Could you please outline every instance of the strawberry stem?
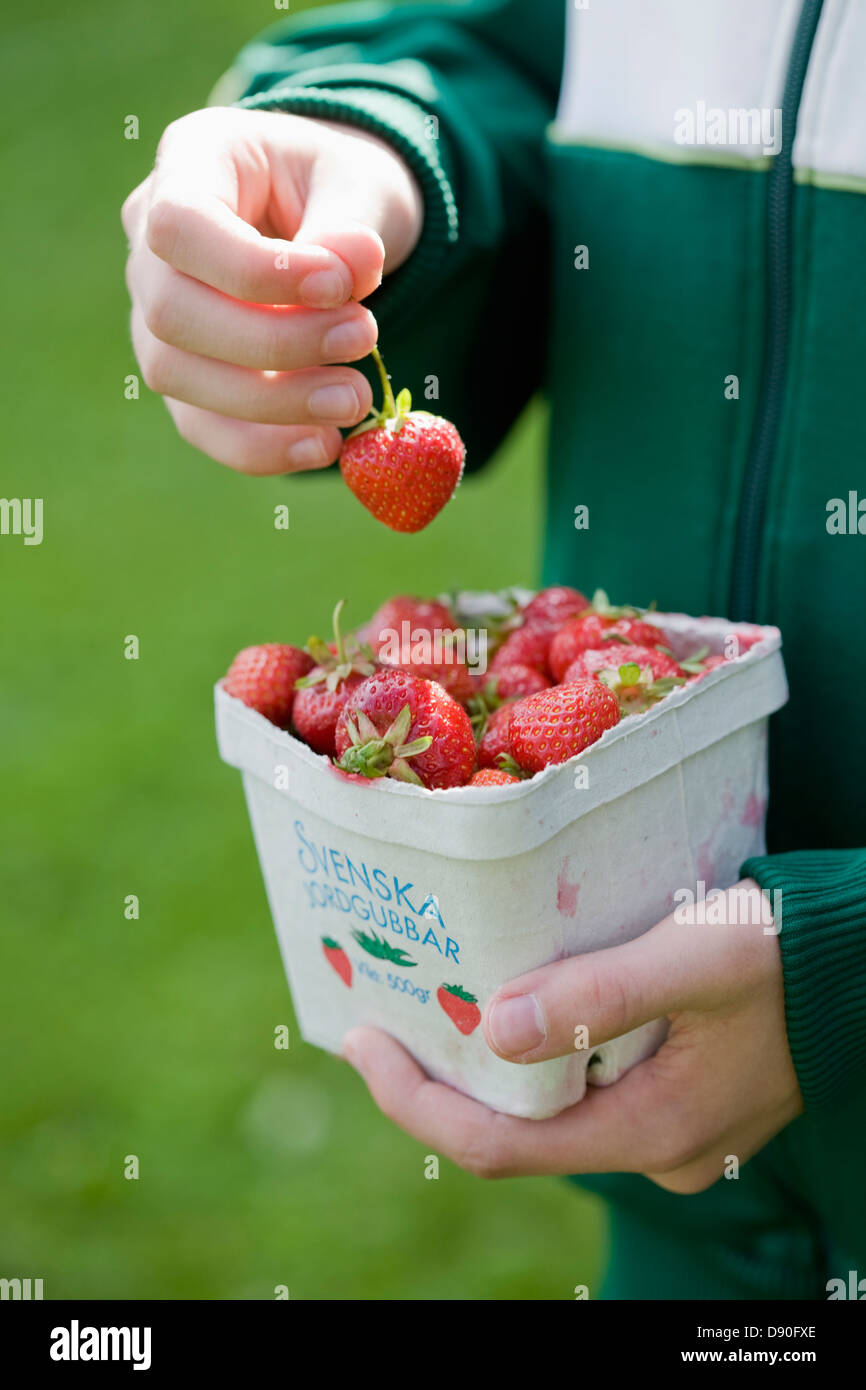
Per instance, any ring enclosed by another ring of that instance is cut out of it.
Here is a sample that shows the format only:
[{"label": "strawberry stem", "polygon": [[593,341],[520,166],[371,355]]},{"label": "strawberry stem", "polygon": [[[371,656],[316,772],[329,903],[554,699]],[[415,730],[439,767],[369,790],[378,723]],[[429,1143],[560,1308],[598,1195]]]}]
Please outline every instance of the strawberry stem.
[{"label": "strawberry stem", "polygon": [[383,415],[394,418],[398,413],[391,383],[382,357],[377,347],[373,346],[371,354],[376,365],[383,389]]}]

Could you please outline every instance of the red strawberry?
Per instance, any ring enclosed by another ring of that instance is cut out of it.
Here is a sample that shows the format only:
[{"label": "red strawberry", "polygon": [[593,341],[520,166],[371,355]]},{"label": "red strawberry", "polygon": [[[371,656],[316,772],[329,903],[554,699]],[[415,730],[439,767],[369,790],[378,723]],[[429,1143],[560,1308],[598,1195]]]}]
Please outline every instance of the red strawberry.
[{"label": "red strawberry", "polygon": [[498,768],[500,755],[510,753],[509,731],[513,704],[506,704],[494,710],[487,719],[485,730],[478,746],[478,767]]},{"label": "red strawberry", "polygon": [[460,703],[465,705],[476,694],[476,686],[471,673],[465,663],[455,662],[428,663],[412,661],[402,663],[396,668],[423,679],[436,682]]},{"label": "red strawberry", "polygon": [[542,628],[550,632],[554,632],[567,621],[580,615],[590,606],[589,601],[579,590],[565,586],[556,586],[542,590],[533,597],[521,611],[526,626]]},{"label": "red strawberry", "polygon": [[506,771],[502,768],[484,767],[473,774],[468,785],[473,786],[495,786],[519,783],[520,778]]},{"label": "red strawberry", "polygon": [[563,677],[565,683],[593,676],[606,669],[618,670],[623,665],[634,664],[641,668],[649,667],[653,680],[665,678],[679,678],[683,676],[683,672],[677,662],[661,650],[632,644],[609,643],[602,649],[592,649],[582,652],[568,667]]},{"label": "red strawberry", "polygon": [[457,624],[452,613],[446,605],[436,600],[421,599],[410,596],[397,596],[388,600],[378,609],[365,628],[366,639],[374,652],[378,655],[383,642],[406,645],[427,635],[432,639],[437,632],[443,634],[457,629]]},{"label": "red strawberry", "polygon": [[715,654],[709,656],[704,659],[699,670],[690,676],[690,681],[693,682],[701,679],[711,671],[726,663],[727,658],[722,654]]},{"label": "red strawberry", "polygon": [[670,693],[672,689],[686,683],[686,675],[673,658],[664,652],[633,645],[611,644],[605,650],[584,652],[573,662],[566,673],[565,684],[587,678],[596,678],[616,695],[622,714],[642,713]]},{"label": "red strawberry", "polygon": [[283,727],[288,725],[294,704],[296,681],[312,669],[313,661],[308,653],[294,646],[282,644],[266,644],[243,649],[235,657],[223,682],[223,687],[227,693],[259,712],[276,725]]},{"label": "red strawberry", "polygon": [[468,713],[438,684],[398,670],[382,669],[352,693],[337,723],[336,738],[337,765],[343,770],[373,777],[390,776],[432,788],[444,788],[466,783],[475,767],[475,744]]},{"label": "red strawberry", "polygon": [[453,495],[464,471],[465,447],[457,430],[448,420],[425,411],[412,411],[409,391],[401,390],[396,399],[379,352],[374,348],[372,353],[382,380],[385,405],[346,438],[340,458],[341,473],[349,488],[372,515],[397,532],[415,533],[429,524]]},{"label": "red strawberry", "polygon": [[555,634],[550,643],[549,656],[550,669],[557,680],[562,680],[568,667],[583,651],[600,648],[608,644],[612,645],[629,643],[653,647],[665,636],[657,626],[632,617],[613,619],[594,613],[568,623]]},{"label": "red strawberry", "polygon": [[336,754],[335,738],[338,721],[351,694],[366,681],[366,677],[360,674],[353,674],[340,681],[336,688],[332,690],[323,682],[298,690],[293,713],[293,722],[298,735],[316,752],[332,757]]},{"label": "red strawberry", "polygon": [[344,982],[347,987],[352,988],[352,968],[351,961],[337,941],[331,938],[323,937],[322,942],[323,951],[328,962]]},{"label": "red strawberry", "polygon": [[437,1000],[442,1008],[462,1034],[469,1036],[481,1022],[481,1013],[477,1005],[477,999],[458,985],[443,985],[437,990]]},{"label": "red strawberry", "polygon": [[520,665],[531,667],[547,677],[548,673],[548,655],[551,643],[551,633],[546,629],[523,626],[510,633],[496,652],[491,664],[491,671],[495,672],[509,666]]},{"label": "red strawberry", "polygon": [[606,730],[619,722],[620,714],[616,698],[600,681],[587,678],[568,685],[554,687],[519,702],[512,707],[509,735],[510,751],[517,763],[527,772],[534,773],[549,765],[564,762],[595,742]]},{"label": "red strawberry", "polygon": [[315,751],[328,756],[334,756],[336,723],[350,693],[376,670],[369,647],[358,645],[356,640],[344,641],[339,621],[345,601],[341,599],[336,605],[333,616],[334,641],[328,645],[316,636],[309,638],[307,649],[318,664],[298,682],[293,715],[295,730]]},{"label": "red strawberry", "polygon": [[495,697],[500,700],[521,699],[549,687],[551,683],[546,676],[536,669],[525,665],[516,663],[496,668],[490,683],[495,686]]}]

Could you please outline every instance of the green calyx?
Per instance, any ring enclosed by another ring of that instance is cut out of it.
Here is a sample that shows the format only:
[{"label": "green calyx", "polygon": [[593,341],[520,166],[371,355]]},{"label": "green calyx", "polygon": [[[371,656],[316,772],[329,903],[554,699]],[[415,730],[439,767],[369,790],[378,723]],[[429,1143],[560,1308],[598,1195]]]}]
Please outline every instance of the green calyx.
[{"label": "green calyx", "polygon": [[390,777],[419,786],[425,785],[411,766],[408,760],[429,749],[433,741],[429,734],[406,743],[412,720],[410,706],[406,704],[384,734],[380,735],[376,727],[366,714],[359,712],[356,717],[346,719],[346,727],[352,744],[335,763],[343,771],[371,778]]},{"label": "green calyx", "polygon": [[335,607],[333,617],[333,628],[335,652],[318,636],[310,636],[305,649],[316,663],[315,668],[308,675],[298,679],[295,684],[297,690],[324,682],[328,690],[333,692],[341,682],[354,673],[366,676],[372,675],[376,668],[373,652],[366,643],[360,644],[352,638],[348,645],[342,634],[340,619],[346,600],[341,598]]},{"label": "green calyx", "polygon": [[441,987],[444,992],[452,995],[466,1003],[473,1004],[477,1004],[477,997],[466,991],[460,985],[453,985],[443,984]]},{"label": "green calyx", "polygon": [[376,365],[383,391],[383,404],[379,410],[373,409],[369,417],[356,427],[346,438],[350,439],[374,429],[386,429],[389,433],[396,434],[401,430],[410,414],[432,418],[431,412],[421,411],[412,412],[411,393],[405,388],[399,391],[395,397],[384,362],[378,350],[375,346],[370,353]]},{"label": "green calyx", "polygon": [[521,780],[525,780],[529,775],[515,760],[511,754],[504,752],[497,755],[496,762],[499,769]]},{"label": "green calyx", "polygon": [[631,605],[611,605],[607,593],[602,589],[596,589],[592,597],[589,608],[578,616],[585,616],[593,614],[614,620],[627,617],[640,617],[642,613],[654,611],[655,607],[655,601],[646,609],[640,609]]},{"label": "green calyx", "polygon": [[640,713],[649,708],[678,686],[685,684],[685,677],[663,677],[655,680],[650,666],[641,667],[636,663],[626,663],[618,667],[608,667],[597,672],[597,678],[616,695],[624,713]]},{"label": "green calyx", "polygon": [[467,708],[476,743],[480,743],[486,730],[490,715],[505,702],[498,696],[497,689],[498,683],[497,678],[494,674],[485,684],[480,691],[473,695],[467,702]]},{"label": "green calyx", "polygon": [[679,662],[681,669],[691,674],[696,674],[703,670],[704,661],[709,654],[709,646],[703,646]]}]

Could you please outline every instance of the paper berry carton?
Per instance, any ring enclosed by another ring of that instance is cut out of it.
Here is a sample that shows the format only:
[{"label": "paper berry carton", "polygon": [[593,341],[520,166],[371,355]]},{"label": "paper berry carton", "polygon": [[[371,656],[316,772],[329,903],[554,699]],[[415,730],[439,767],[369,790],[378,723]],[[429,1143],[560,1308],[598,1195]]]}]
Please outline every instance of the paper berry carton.
[{"label": "paper berry carton", "polygon": [[[431,791],[392,780],[349,781],[321,756],[216,686],[216,720],[220,756],[240,770],[267,893],[302,1035],[308,1042],[337,1053],[347,1029],[360,1023],[383,1028],[403,1043],[428,1073],[502,1112],[532,1118],[549,1117],[583,1098],[587,1084],[609,1085],[658,1047],[667,1025],[655,1022],[597,1048],[584,1046],[577,1000],[575,1055],[526,1067],[502,1061],[488,1049],[479,1026],[484,1001],[504,982],[539,965],[621,943],[641,934],[672,910],[676,890],[730,886],[747,856],[763,853],[767,782],[767,720],[788,699],[779,629],[743,627],[722,619],[652,614],[672,651],[681,657],[703,645],[720,654],[739,632],[755,643],[747,651],[670,694],[645,714],[626,718],[582,754],[517,785]],[[491,610],[491,595],[462,596],[463,607]]]}]

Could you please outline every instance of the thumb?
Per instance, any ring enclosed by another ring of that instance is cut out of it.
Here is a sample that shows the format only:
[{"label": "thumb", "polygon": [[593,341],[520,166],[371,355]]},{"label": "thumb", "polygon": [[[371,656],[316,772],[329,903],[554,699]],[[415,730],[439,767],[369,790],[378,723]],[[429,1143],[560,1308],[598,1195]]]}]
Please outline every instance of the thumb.
[{"label": "thumb", "polygon": [[596,1047],[657,1018],[698,1006],[705,992],[705,985],[712,973],[713,929],[682,926],[669,917],[633,942],[548,964],[508,983],[487,1002],[482,1023],[486,1039],[492,1050],[511,1061],[534,1062],[573,1054],[576,1048]]}]

